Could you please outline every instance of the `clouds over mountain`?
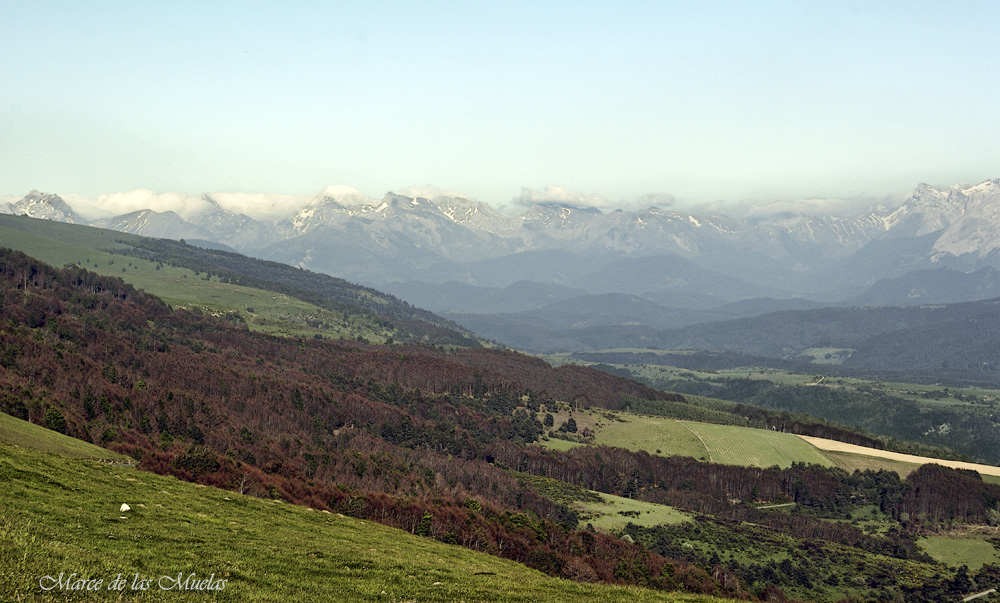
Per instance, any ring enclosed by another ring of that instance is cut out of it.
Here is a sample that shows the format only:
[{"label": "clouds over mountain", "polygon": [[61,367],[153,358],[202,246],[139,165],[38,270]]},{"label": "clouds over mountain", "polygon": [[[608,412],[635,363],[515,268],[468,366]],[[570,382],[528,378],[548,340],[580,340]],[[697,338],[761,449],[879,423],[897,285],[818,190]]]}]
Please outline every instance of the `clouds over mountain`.
[{"label": "clouds over mountain", "polygon": [[678,198],[668,193],[648,193],[635,199],[617,200],[608,199],[597,194],[577,192],[562,186],[548,185],[541,189],[522,188],[521,194],[511,200],[508,206],[508,212],[520,212],[537,205],[553,205],[578,209],[595,208],[606,214],[617,210],[638,211],[654,207],[662,209],[673,208],[680,204]]},{"label": "clouds over mountain", "polygon": [[787,198],[747,201],[738,203],[720,202],[699,205],[691,210],[703,214],[723,214],[741,219],[750,220],[769,219],[773,217],[810,216],[825,216],[841,218],[852,217],[877,211],[882,212],[890,211],[902,205],[907,198],[907,194],[894,196],[841,198],[824,197]]},{"label": "clouds over mountain", "polygon": [[[505,215],[465,195],[430,186],[411,187],[375,200],[348,186],[330,186],[311,196],[219,193],[197,195],[139,190],[103,196],[85,203],[77,197],[52,195],[35,191],[15,203],[0,204],[0,212],[85,224],[87,216],[112,216],[88,221],[96,226],[157,237],[210,240],[252,255],[317,270],[370,285],[412,281],[502,287],[521,281],[570,287],[597,293],[617,292],[640,296],[673,307],[708,307],[753,296],[837,299],[856,294],[880,279],[897,277],[908,271],[950,266],[966,271],[984,267],[1000,268],[1000,179],[975,185],[940,188],[919,186],[901,206],[841,217],[824,212],[844,211],[840,199],[780,200],[740,207],[741,216],[727,216],[725,205],[712,211],[686,209],[670,195],[647,195],[633,201],[634,212],[595,194],[579,193],[560,186],[524,190],[507,210],[519,209],[517,217]],[[702,274],[713,274],[712,286],[700,279]]]},{"label": "clouds over mountain", "polygon": [[147,189],[138,189],[130,191],[107,194],[93,199],[69,195],[68,199],[79,214],[90,220],[105,219],[147,209],[162,213],[172,211],[186,220],[191,220],[223,210],[236,214],[242,214],[258,220],[276,220],[304,207],[312,200],[312,196],[301,196],[277,194],[229,193],[196,194],[172,192],[160,193]]},{"label": "clouds over mountain", "polygon": [[424,198],[428,199],[443,198],[458,198],[472,200],[470,196],[460,192],[441,188],[430,184],[415,185],[394,191],[401,195],[413,198]]},{"label": "clouds over mountain", "polygon": [[603,210],[612,208],[612,203],[598,195],[575,192],[561,186],[548,185],[539,190],[523,187],[520,195],[511,200],[511,205],[516,208],[529,208],[536,205],[558,205],[576,208],[597,208]]}]

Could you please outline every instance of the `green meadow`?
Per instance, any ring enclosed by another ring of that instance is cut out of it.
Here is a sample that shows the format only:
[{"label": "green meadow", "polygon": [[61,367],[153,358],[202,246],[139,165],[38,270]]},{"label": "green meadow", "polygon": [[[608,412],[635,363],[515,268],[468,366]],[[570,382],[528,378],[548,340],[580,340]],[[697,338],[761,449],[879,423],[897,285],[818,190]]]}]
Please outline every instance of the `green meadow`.
[{"label": "green meadow", "polygon": [[687,456],[706,460],[710,460],[710,451],[706,445],[691,428],[675,419],[621,414],[623,421],[610,423],[600,429],[595,443],[621,447],[633,450],[644,450],[653,453]]},{"label": "green meadow", "polygon": [[763,467],[777,466],[788,467],[794,462],[801,462],[829,466],[835,465],[825,455],[812,445],[792,434],[745,427],[720,425],[682,421],[682,425],[696,435],[708,451],[710,461],[721,463]]},{"label": "green meadow", "polygon": [[[595,436],[586,443],[646,451],[652,454],[685,456],[723,464],[763,467],[789,467],[794,461],[830,466],[836,465],[826,454],[807,442],[792,434],[738,426],[722,425],[602,410],[577,410],[570,414],[567,408],[553,414],[556,427],[572,415],[578,426],[578,434],[588,427]],[[555,437],[542,444],[550,448],[564,450],[581,444]],[[864,460],[854,460],[860,469]]]},{"label": "green meadow", "polygon": [[921,548],[937,561],[953,566],[967,565],[971,570],[977,570],[987,563],[1000,565],[1000,553],[994,545],[987,541],[987,535],[968,533],[960,534],[932,535],[920,538],[918,542]]},{"label": "green meadow", "polygon": [[0,442],[65,456],[70,457],[91,459],[114,463],[136,464],[134,459],[74,438],[67,437],[59,433],[12,416],[5,413],[0,412]]},{"label": "green meadow", "polygon": [[582,501],[573,503],[573,507],[581,511],[581,525],[589,522],[596,530],[611,531],[623,529],[629,523],[647,527],[665,524],[674,524],[692,520],[692,515],[668,506],[611,495],[599,492],[600,501]]}]

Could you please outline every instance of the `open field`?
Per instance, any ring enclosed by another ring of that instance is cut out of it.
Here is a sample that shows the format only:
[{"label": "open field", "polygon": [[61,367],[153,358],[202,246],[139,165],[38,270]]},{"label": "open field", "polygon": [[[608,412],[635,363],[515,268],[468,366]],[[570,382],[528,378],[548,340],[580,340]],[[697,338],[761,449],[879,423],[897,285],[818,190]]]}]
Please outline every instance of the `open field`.
[{"label": "open field", "polygon": [[[871,389],[931,406],[966,406],[972,399],[983,405],[1000,404],[1000,389],[979,387],[948,387],[944,385],[889,382],[841,376],[824,378],[820,381],[817,375],[810,373],[798,373],[782,369],[758,367],[743,367],[715,370],[701,370],[654,364],[610,364],[614,366],[628,369],[641,378],[651,380],[665,380],[681,378],[745,378],[769,381],[783,385],[816,386],[842,388],[850,390]],[[640,353],[644,355],[672,356],[694,354],[689,350],[623,349],[598,350],[592,353]],[[571,354],[552,354],[544,357],[553,364],[577,363],[587,365],[595,363],[574,359]],[[845,350],[838,348],[815,348],[807,351],[812,355],[818,355],[822,360],[816,364],[829,364],[825,354],[835,355]]]},{"label": "open field", "polygon": [[820,450],[838,452],[844,452],[868,456],[900,462],[918,464],[934,463],[948,467],[962,469],[970,469],[978,472],[983,475],[1000,476],[1000,467],[980,464],[929,458],[869,448],[826,439],[799,435],[797,437],[811,444]]},{"label": "open field", "polygon": [[[954,534],[942,535],[934,535],[923,537],[918,540],[919,546],[937,561],[945,563],[951,566],[967,565],[971,570],[977,570],[987,563],[1000,564],[1000,553],[991,543],[986,540],[987,535],[970,534],[961,535]],[[991,535],[996,538],[996,533]]]},{"label": "open field", "polygon": [[579,446],[586,445],[579,442],[565,440],[557,438],[552,438],[550,439],[541,441],[541,444],[547,448],[563,451],[571,449]]},{"label": "open field", "polygon": [[649,366],[646,370],[649,374],[662,378],[672,374],[676,376],[683,372],[701,378],[745,378],[769,381],[783,385],[839,388],[856,391],[870,389],[929,406],[951,406],[964,407],[969,405],[969,401],[974,399],[984,404],[988,404],[1000,402],[1000,390],[980,387],[947,387],[942,385],[886,382],[850,377],[822,377],[807,373],[797,373],[779,369],[761,368],[757,367],[729,369],[708,372],[694,371],[672,367]]},{"label": "open field", "polygon": [[[796,461],[831,466],[835,464],[813,446],[789,434],[738,426],[720,425],[614,411],[585,409],[569,412],[566,408],[552,413],[556,427],[571,416],[577,422],[579,434],[586,428],[594,433],[592,444],[647,451],[651,454],[688,456],[706,461],[747,466],[769,467],[775,465],[787,467]],[[554,438],[542,444],[550,448],[565,450],[580,444]]]},{"label": "open field", "polygon": [[598,429],[595,443],[635,450],[644,450],[654,453],[688,456],[710,461],[710,451],[696,433],[683,423],[667,418],[619,414],[623,421],[609,423]]},{"label": "open field", "polygon": [[794,462],[802,462],[827,466],[833,466],[833,462],[808,443],[804,445],[794,435],[758,429],[682,421],[682,425],[693,432],[704,444],[709,453],[711,461],[721,463],[765,467],[775,466],[788,467]]},{"label": "open field", "polygon": [[[836,425],[885,440],[886,447],[912,454],[943,458],[959,458],[1000,465],[997,445],[1000,426],[996,418],[996,409],[1000,407],[1000,388],[965,385],[961,382],[941,383],[909,383],[904,373],[896,373],[895,381],[820,374],[824,369],[817,365],[815,373],[754,366],[733,367],[740,358],[730,358],[723,354],[645,350],[603,350],[578,357],[571,354],[553,355],[559,362],[598,365],[615,374],[629,374],[642,383],[658,389],[680,393],[693,402],[695,394],[723,399],[727,406],[698,406],[726,410],[740,404],[765,408],[766,412],[808,416],[829,421]],[[681,415],[677,418],[727,423],[706,417]],[[913,380],[922,381],[920,374],[913,373]],[[671,366],[667,362],[687,367]]]},{"label": "open field", "polygon": [[[837,441],[739,426],[721,425],[633,414],[621,412],[578,410],[572,415],[581,427],[586,426],[594,431],[593,444],[620,447],[632,450],[644,450],[652,454],[687,456],[716,463],[764,467],[774,466],[789,467],[793,461],[840,467],[846,471],[883,469],[893,471],[904,477],[923,464],[936,463],[951,467],[977,470],[986,481],[1000,481],[1000,467],[903,454],[842,443]],[[541,444],[552,449],[565,450],[584,444],[553,438]],[[555,414],[557,425],[570,416],[566,410]]]},{"label": "open field", "polygon": [[913,462],[908,462],[883,458],[861,453],[841,452],[830,450],[824,450],[823,454],[841,468],[849,472],[857,470],[863,471],[869,469],[876,471],[882,469],[895,472],[904,478],[918,468],[920,464]]},{"label": "open field", "polygon": [[598,530],[609,531],[623,528],[629,523],[648,527],[663,524],[673,524],[692,520],[691,515],[668,506],[662,505],[601,493],[596,494],[603,500],[599,502],[575,502],[572,506],[581,512],[581,525],[588,523]]},{"label": "open field", "polygon": [[[125,467],[112,467],[96,461],[64,457],[0,441],[0,566],[0,591],[13,601],[164,601],[338,601],[596,601],[718,601],[712,598],[572,582],[551,578],[519,564],[356,519],[195,485]],[[42,591],[41,584],[52,585],[61,572],[67,578],[75,572],[77,578],[103,580],[101,592]],[[215,590],[160,590],[172,585],[178,575],[214,580]],[[108,592],[107,587],[121,573],[121,590]],[[119,511],[121,503],[130,504],[131,511]]]}]

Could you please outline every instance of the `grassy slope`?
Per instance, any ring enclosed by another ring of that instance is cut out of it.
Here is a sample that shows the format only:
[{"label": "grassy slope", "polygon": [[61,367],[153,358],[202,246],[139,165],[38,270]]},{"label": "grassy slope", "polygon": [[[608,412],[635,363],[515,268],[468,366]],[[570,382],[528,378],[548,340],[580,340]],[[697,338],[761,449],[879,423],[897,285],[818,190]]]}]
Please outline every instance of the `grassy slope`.
[{"label": "grassy slope", "polygon": [[[866,454],[819,449],[796,435],[738,426],[722,425],[602,410],[577,410],[572,413],[581,431],[586,427],[594,432],[593,444],[621,447],[633,450],[644,450],[652,454],[688,456],[702,460],[725,464],[765,467],[773,466],[788,467],[794,462],[802,462],[839,467],[849,472],[866,469],[895,471],[904,478],[920,466],[920,462],[910,462],[878,457],[883,452],[872,449]],[[553,438],[540,443],[548,448],[565,450],[585,444]],[[995,469],[980,467],[981,477],[987,482],[1000,483],[1000,477],[984,473]],[[552,413],[557,426],[571,415],[564,409]],[[936,459],[925,457],[912,457],[930,463],[943,463]]]},{"label": "grassy slope", "polygon": [[[169,600],[262,601],[683,601],[712,601],[716,599],[609,586],[581,584],[552,578],[518,564],[367,522],[200,486],[132,469],[38,451],[0,441],[0,566],[0,591],[15,601],[68,600],[66,591],[43,592],[38,584],[42,576],[75,573],[80,577],[105,580],[105,585],[120,573],[128,579],[124,592],[75,593],[82,601],[161,601],[166,594],[155,586],[159,577],[195,573],[200,578],[226,579],[225,589],[214,593],[169,591]],[[149,591],[131,590],[133,575],[155,581]],[[120,513],[120,504],[128,503],[133,510]],[[57,436],[44,438],[50,449]],[[21,441],[26,444],[33,435],[24,433]]]},{"label": "grassy slope", "polygon": [[977,570],[987,563],[1000,564],[1000,552],[990,543],[985,540],[986,536],[966,535],[932,535],[922,538],[918,541],[921,548],[936,560],[952,566],[966,565],[973,570]]},{"label": "grassy slope", "polygon": [[[335,312],[277,293],[221,282],[216,276],[208,280],[190,270],[164,264],[158,268],[157,263],[100,250],[121,248],[109,231],[76,228],[56,223],[45,223],[46,228],[58,234],[58,239],[0,225],[0,245],[13,248],[54,266],[76,264],[95,273],[117,277],[134,286],[160,298],[172,306],[196,307],[211,314],[233,312],[242,316],[251,329],[277,335],[310,337],[317,334],[337,338],[352,338],[361,336],[376,343],[384,342],[391,334],[369,318]],[[330,325],[330,329],[320,329],[309,326],[306,321]]]},{"label": "grassy slope", "polygon": [[802,462],[830,466],[835,465],[816,448],[794,435],[758,429],[684,421],[680,423],[692,431],[705,445],[712,461],[724,464],[736,464],[763,467],[773,466],[788,467],[794,462]]},{"label": "grassy slope", "polygon": [[[674,524],[692,520],[692,515],[669,506],[592,491],[554,479],[520,472],[511,472],[520,478],[530,483],[540,492],[554,500],[572,507],[580,512],[580,525],[588,524],[598,530],[608,532],[622,529],[629,523],[647,527],[663,524]],[[552,442],[581,445],[563,440],[552,440]]]},{"label": "grassy slope", "polygon": [[894,471],[904,478],[918,468],[919,464],[905,462],[846,452],[824,451],[824,455],[831,459],[838,466],[848,471],[871,469],[873,470],[884,469],[890,471]]},{"label": "grassy slope", "polygon": [[23,447],[29,447],[39,451],[52,453],[77,458],[96,459],[114,463],[135,464],[134,459],[74,438],[70,438],[58,433],[7,414],[0,412],[0,441]]},{"label": "grassy slope", "polygon": [[628,416],[625,422],[613,422],[598,431],[597,443],[637,450],[646,450],[654,454],[658,449],[665,454],[688,456],[709,461],[710,454],[705,444],[689,426],[676,420],[667,418],[639,416]]},{"label": "grassy slope", "polygon": [[[795,435],[737,426],[719,425],[620,412],[583,410],[573,412],[579,431],[589,427],[595,434],[593,444],[620,447],[632,450],[643,450],[655,454],[687,456],[703,460],[726,464],[763,467],[773,466],[788,467],[795,461],[831,466],[836,464],[815,447]],[[552,438],[545,445],[552,448],[565,449],[576,444]],[[568,411],[553,413],[556,427],[570,416]]]}]

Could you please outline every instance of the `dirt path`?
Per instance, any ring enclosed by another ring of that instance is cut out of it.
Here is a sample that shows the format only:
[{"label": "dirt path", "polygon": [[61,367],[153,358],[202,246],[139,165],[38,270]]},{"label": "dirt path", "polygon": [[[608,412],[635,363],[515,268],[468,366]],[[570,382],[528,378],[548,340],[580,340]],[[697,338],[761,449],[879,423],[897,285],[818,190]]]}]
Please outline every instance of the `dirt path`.
[{"label": "dirt path", "polygon": [[797,503],[785,503],[783,504],[778,504],[755,507],[759,510],[770,509],[781,508],[794,507]]},{"label": "dirt path", "polygon": [[985,475],[1000,476],[1000,467],[971,463],[930,458],[881,450],[810,436],[798,435],[803,439],[821,450],[827,450],[837,452],[844,452],[919,464],[935,463],[944,466],[953,468],[974,470]]},{"label": "dirt path", "polygon": [[708,462],[713,462],[711,451],[702,436],[692,429],[682,421],[678,420],[677,422],[694,435],[698,439],[705,450],[708,457]]}]

